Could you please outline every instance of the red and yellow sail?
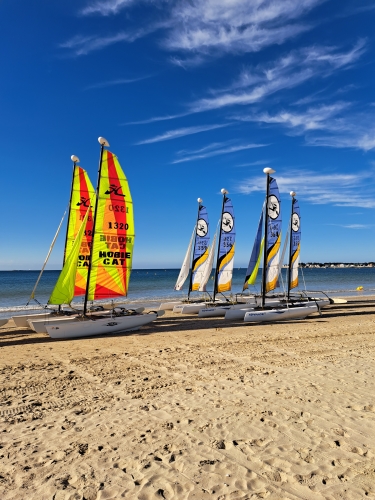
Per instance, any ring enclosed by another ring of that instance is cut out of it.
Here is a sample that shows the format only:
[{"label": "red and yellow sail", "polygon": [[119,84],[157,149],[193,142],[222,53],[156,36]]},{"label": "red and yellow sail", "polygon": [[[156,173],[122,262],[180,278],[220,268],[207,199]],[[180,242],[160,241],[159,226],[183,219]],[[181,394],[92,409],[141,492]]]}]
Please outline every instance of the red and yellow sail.
[{"label": "red and yellow sail", "polygon": [[134,228],[133,205],[127,179],[116,156],[108,150],[103,150],[99,187],[99,195],[95,220],[95,227],[92,256],[91,272],[88,287],[88,300],[110,298],[127,295],[129,279],[131,271],[135,233]]},{"label": "red and yellow sail", "polygon": [[92,242],[93,220],[93,211],[95,204],[95,191],[91,183],[86,171],[78,166],[75,166],[73,176],[72,192],[70,210],[70,214],[68,223],[66,243],[64,257],[64,265],[74,245],[76,237],[89,208],[86,226],[80,247],[75,280],[74,296],[85,295],[91,247]]}]

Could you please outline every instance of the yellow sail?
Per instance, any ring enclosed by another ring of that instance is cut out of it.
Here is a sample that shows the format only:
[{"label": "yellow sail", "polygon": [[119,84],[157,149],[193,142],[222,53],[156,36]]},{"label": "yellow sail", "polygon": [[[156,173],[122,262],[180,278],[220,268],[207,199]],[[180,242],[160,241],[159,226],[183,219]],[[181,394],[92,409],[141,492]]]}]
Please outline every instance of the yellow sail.
[{"label": "yellow sail", "polygon": [[127,295],[132,263],[134,240],[135,236],[133,210],[133,204],[127,179],[116,156],[108,150],[103,150],[99,187],[99,194],[95,219],[94,238],[91,259],[91,272],[88,287],[88,300],[118,297]]},{"label": "yellow sail", "polygon": [[93,208],[95,205],[95,191],[85,170],[75,165],[73,176],[72,192],[66,242],[64,256],[64,264],[72,249],[76,239],[77,234],[82,224],[88,209],[89,211],[86,228],[83,235],[77,263],[77,268],[75,280],[75,285],[74,296],[79,296],[85,294],[92,239],[93,221]]},{"label": "yellow sail", "polygon": [[50,297],[48,303],[58,305],[70,303],[74,296],[76,273],[79,256],[83,238],[87,225],[90,210],[86,208],[86,214],[83,221],[81,222],[81,226],[76,236],[74,243],[71,248],[68,256],[65,260],[65,263]]}]

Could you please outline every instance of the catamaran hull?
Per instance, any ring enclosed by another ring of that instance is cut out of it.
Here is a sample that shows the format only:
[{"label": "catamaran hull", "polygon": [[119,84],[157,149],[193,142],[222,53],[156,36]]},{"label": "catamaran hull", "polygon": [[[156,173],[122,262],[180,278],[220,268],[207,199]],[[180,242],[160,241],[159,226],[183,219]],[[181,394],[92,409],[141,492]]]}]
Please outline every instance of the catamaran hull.
[{"label": "catamaran hull", "polygon": [[131,315],[122,317],[102,318],[95,320],[91,319],[89,320],[70,322],[62,322],[61,324],[52,326],[46,325],[47,332],[51,338],[61,339],[66,338],[76,338],[100,335],[105,335],[120,332],[131,331],[139,329],[140,327],[152,322],[158,317],[158,313],[151,313],[147,314]]},{"label": "catamaran hull", "polygon": [[180,301],[174,301],[176,302],[171,302],[161,303],[159,307],[159,310],[173,310],[175,306],[181,305],[184,304]]},{"label": "catamaran hull", "polygon": [[244,308],[242,306],[242,308],[226,310],[225,315],[225,320],[243,320],[246,313],[246,312],[255,310],[254,309],[254,307]]},{"label": "catamaran hull", "polygon": [[30,319],[28,320],[28,324],[31,329],[37,333],[48,333],[46,328],[47,324],[49,326],[53,326],[61,324],[61,322],[74,322],[78,321],[77,316],[73,316],[71,317],[64,317],[47,320],[34,320]]},{"label": "catamaran hull", "polygon": [[5,319],[0,319],[0,327],[4,326],[8,321],[9,319],[7,318]]},{"label": "catamaran hull", "polygon": [[[242,303],[240,304],[232,304],[225,306],[208,307],[199,310],[198,315],[200,317],[205,317],[203,318],[212,317],[222,317],[226,316],[227,313],[231,311],[242,310],[246,304]],[[245,310],[253,310],[254,306],[252,307],[248,306],[250,307]]]},{"label": "catamaran hull", "polygon": [[256,323],[267,322],[283,321],[303,319],[312,314],[318,311],[318,307],[317,308],[316,304],[309,306],[303,306],[293,307],[281,309],[275,309],[260,311],[249,311],[245,313],[244,320],[246,322],[252,322]]},{"label": "catamaran hull", "polygon": [[14,316],[12,318],[16,326],[21,328],[22,327],[26,328],[29,327],[28,320],[38,319],[42,320],[46,318],[52,314],[53,313],[39,313],[37,314]]},{"label": "catamaran hull", "polygon": [[184,303],[174,306],[173,311],[174,313],[191,314],[196,314],[201,308],[205,307],[206,303],[205,302],[201,302],[201,303],[188,304]]},{"label": "catamaran hull", "polygon": [[[242,307],[244,308],[233,310],[228,310],[225,315],[225,319],[228,320],[244,320],[245,314],[250,311],[254,311],[254,308],[248,308]],[[314,302],[312,302],[308,304],[305,302],[304,303],[298,304],[294,304],[290,307],[299,307],[297,308],[306,307],[311,307],[315,310],[317,310]],[[262,312],[264,311],[259,311]]]}]

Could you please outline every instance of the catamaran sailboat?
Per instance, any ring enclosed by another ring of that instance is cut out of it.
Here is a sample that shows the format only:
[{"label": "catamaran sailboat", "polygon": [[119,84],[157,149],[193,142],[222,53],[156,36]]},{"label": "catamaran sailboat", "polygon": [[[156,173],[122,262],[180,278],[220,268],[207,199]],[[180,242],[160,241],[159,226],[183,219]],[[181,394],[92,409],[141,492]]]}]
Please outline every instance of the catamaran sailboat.
[{"label": "catamaran sailboat", "polygon": [[[124,331],[134,330],[156,319],[164,311],[145,313],[140,313],[123,309],[118,312],[114,309],[110,315],[88,316],[88,302],[94,300],[127,296],[132,263],[134,240],[135,236],[134,228],[133,205],[128,182],[116,156],[104,147],[110,147],[105,138],[98,138],[101,147],[95,205],[92,221],[92,242],[84,290],[85,294],[83,314],[72,321],[62,321],[57,324],[44,325],[51,338],[71,338],[113,333]],[[87,229],[90,207],[86,207],[86,212],[70,253],[66,261],[48,303],[59,305],[69,303],[73,299],[76,280],[77,264],[79,258],[82,239]]]},{"label": "catamaran sailboat", "polygon": [[290,247],[288,281],[288,292],[286,304],[280,308],[270,308],[266,301],[266,294],[277,287],[283,258],[280,259],[281,229],[282,222],[280,197],[276,180],[271,176],[275,171],[270,168],[265,168],[264,172],[267,176],[265,221],[264,229],[262,284],[261,310],[245,311],[244,318],[245,322],[277,321],[291,319],[301,319],[319,310],[316,301],[304,302],[291,300],[290,290],[298,285],[298,270],[301,232],[300,227],[300,215],[298,202],[295,198],[295,193],[291,191],[292,199],[292,205]]},{"label": "catamaran sailboat", "polygon": [[199,303],[204,305],[204,301],[200,299],[190,302],[190,296],[191,292],[201,291],[205,292],[205,287],[212,269],[210,269],[206,280],[206,275],[205,271],[209,262],[210,229],[208,215],[206,207],[202,204],[203,200],[198,197],[198,210],[196,222],[181,268],[180,272],[175,285],[175,290],[180,291],[190,274],[188,290],[188,296],[187,301],[178,301],[162,303],[159,308],[164,310],[168,309],[178,313],[186,305],[193,303]]},{"label": "catamaran sailboat", "polygon": [[[202,303],[187,305],[181,308],[181,312],[193,314],[197,313],[201,317],[224,316],[227,309],[232,308],[243,307],[244,303],[239,304],[230,302],[223,293],[230,291],[232,282],[234,260],[235,244],[235,219],[232,201],[227,195],[228,191],[222,188],[221,192],[223,196],[221,215],[219,226],[219,235],[214,282],[214,286],[212,300],[203,304]],[[206,290],[206,285],[212,269],[216,244],[216,234],[210,251],[203,277],[204,288],[199,287],[199,290]],[[222,300],[217,299],[218,294],[223,296]]]},{"label": "catamaran sailboat", "polygon": [[[87,211],[89,210],[86,228],[83,234],[76,268],[76,273],[74,291],[74,297],[80,296],[84,295],[86,283],[92,236],[92,225],[93,221],[92,210],[92,206],[95,202],[95,192],[87,173],[84,169],[77,165],[80,161],[76,155],[72,155],[71,159],[73,163],[73,167],[69,202],[68,209],[68,223],[65,238],[63,258],[63,267],[71,251]],[[46,309],[44,313],[30,314],[12,317],[17,327],[30,327],[35,330],[34,326],[41,325],[36,331],[46,333],[46,331],[42,325],[45,321],[51,317],[68,318],[67,314],[72,314],[65,311],[59,306],[58,310]],[[41,271],[36,282],[27,305],[29,304],[31,300],[36,300],[35,296],[37,288],[60,230],[65,214],[64,214],[49,250]],[[33,321],[33,325],[29,324]]]}]

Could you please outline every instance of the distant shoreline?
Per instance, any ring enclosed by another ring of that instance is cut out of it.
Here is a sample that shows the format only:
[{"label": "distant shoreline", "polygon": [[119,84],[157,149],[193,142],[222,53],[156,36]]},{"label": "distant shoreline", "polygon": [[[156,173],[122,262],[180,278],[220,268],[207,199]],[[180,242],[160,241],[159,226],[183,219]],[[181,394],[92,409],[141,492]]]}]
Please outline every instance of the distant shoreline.
[{"label": "distant shoreline", "polygon": [[[337,268],[341,269],[352,268],[375,268],[375,262],[357,263],[318,263],[315,262],[311,263],[300,263],[298,267],[305,269],[322,269]],[[178,271],[181,269],[176,267],[177,268],[160,267],[162,268],[133,268],[131,272],[138,271],[173,271],[171,270]],[[0,272],[40,272],[40,269],[13,269],[11,270],[0,270]],[[50,269],[43,272],[60,272],[62,269]],[[248,268],[240,266],[240,267],[235,266],[235,269],[240,270],[245,270]],[[285,269],[289,268],[288,264],[285,264],[281,267]],[[260,266],[259,269],[263,269]]]}]

